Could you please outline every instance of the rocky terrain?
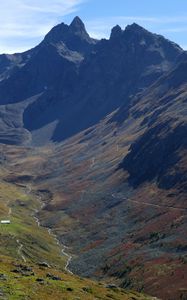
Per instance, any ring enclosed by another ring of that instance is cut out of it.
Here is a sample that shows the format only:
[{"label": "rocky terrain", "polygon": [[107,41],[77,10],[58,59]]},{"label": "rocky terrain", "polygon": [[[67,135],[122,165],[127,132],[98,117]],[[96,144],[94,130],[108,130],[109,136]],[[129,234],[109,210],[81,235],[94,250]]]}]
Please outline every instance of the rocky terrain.
[{"label": "rocky terrain", "polygon": [[[106,284],[118,286],[121,292],[125,289],[132,289],[165,300],[187,299],[186,283],[187,277],[187,207],[186,202],[187,180],[187,140],[186,136],[187,122],[187,54],[179,46],[159,35],[153,34],[136,24],[128,25],[124,31],[118,25],[112,29],[110,39],[98,41],[89,37],[81,20],[77,16],[70,25],[61,24],[51,30],[40,45],[25,54],[16,54],[12,57],[2,56],[0,60],[1,79],[0,86],[0,147],[1,181],[12,186],[30,186],[35,196],[41,197],[45,204],[37,209],[37,217],[42,229],[50,228],[61,244],[68,246],[69,263],[68,268],[76,275],[104,281]],[[35,238],[31,235],[29,239],[21,240],[21,245],[25,246]],[[51,249],[45,252],[46,260],[51,262]],[[36,263],[34,254],[29,254],[32,262]],[[44,246],[50,242],[42,239]]]},{"label": "rocky terrain", "polygon": [[[122,105],[129,105],[134,95],[141,92],[170,69],[184,52],[179,46],[158,35],[153,34],[136,24],[129,25],[124,31],[118,25],[112,29],[110,39],[98,41],[90,38],[82,21],[77,16],[69,26],[63,23],[52,29],[37,47],[25,53],[7,57],[1,57],[0,65],[1,77],[6,79],[0,81],[0,100],[2,115],[2,119],[0,127],[0,140],[11,144],[26,144],[43,145],[50,141],[60,141],[73,135],[97,123],[104,117]],[[8,71],[9,75],[5,75]]]}]

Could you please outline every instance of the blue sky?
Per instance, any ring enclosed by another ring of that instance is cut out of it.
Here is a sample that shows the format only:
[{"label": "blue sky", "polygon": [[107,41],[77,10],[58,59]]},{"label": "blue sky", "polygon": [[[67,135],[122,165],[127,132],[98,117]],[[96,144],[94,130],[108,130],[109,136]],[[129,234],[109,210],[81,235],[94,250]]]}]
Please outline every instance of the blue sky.
[{"label": "blue sky", "polygon": [[0,4],[0,53],[12,53],[26,50],[34,46],[40,42],[48,31],[55,25],[62,22],[69,24],[74,16],[79,15],[83,20],[90,35],[96,38],[108,37],[112,27],[118,24],[123,28],[128,24],[135,22],[143,26],[149,30],[156,33],[161,34],[179,44],[185,49],[187,49],[187,0],[6,0],[2,0]]}]

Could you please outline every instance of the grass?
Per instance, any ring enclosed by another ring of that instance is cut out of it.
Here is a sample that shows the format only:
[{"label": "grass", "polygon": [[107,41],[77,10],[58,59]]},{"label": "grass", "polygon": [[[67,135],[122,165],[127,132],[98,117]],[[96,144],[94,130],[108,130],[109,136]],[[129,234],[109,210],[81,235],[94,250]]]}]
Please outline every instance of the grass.
[{"label": "grass", "polygon": [[[18,246],[16,242],[18,239],[22,245],[23,243],[23,250],[25,258],[32,262],[46,261],[48,263],[52,265],[58,265],[59,269],[63,270],[65,262],[65,258],[61,254],[61,248],[57,245],[55,240],[53,236],[49,235],[47,229],[42,227],[38,227],[37,223],[33,216],[36,209],[39,209],[40,204],[36,196],[29,195],[25,194],[25,189],[20,187],[5,183],[0,183],[0,192],[2,201],[0,201],[1,204],[0,209],[0,219],[11,219],[11,225],[1,225],[0,228],[1,243],[0,248],[0,254],[6,254],[17,259],[20,259],[18,252]],[[11,215],[8,214],[10,207],[11,209]]]},{"label": "grass", "polygon": [[[6,278],[0,278],[0,299],[16,300],[37,299],[43,300],[54,299],[71,300],[112,299],[116,300],[125,299],[152,299],[149,297],[120,289],[107,289],[103,284],[81,278],[77,276],[71,275],[64,271],[64,266],[67,259],[61,255],[61,249],[57,244],[53,236],[49,234],[47,228],[39,227],[36,222],[33,215],[34,211],[40,208],[40,204],[38,198],[33,194],[27,194],[25,188],[20,186],[1,181],[0,184],[0,219],[11,219],[11,225],[0,225],[0,273]],[[21,264],[31,267],[33,274],[16,273],[12,270],[16,268]],[[38,263],[44,261],[49,264],[50,268],[40,267]],[[49,273],[62,279],[56,281],[46,276]],[[22,255],[26,258],[26,262],[23,262]]]},{"label": "grass", "polygon": [[[65,299],[72,300],[79,299],[83,300],[100,299],[112,299],[121,300],[134,299],[147,300],[152,298],[129,291],[122,290],[117,288],[113,289],[106,288],[103,284],[80,278],[77,276],[73,276],[63,273],[52,268],[48,269],[40,268],[32,264],[32,267],[34,274],[33,276],[28,276],[18,275],[12,272],[13,266],[12,260],[6,257],[2,257],[0,267],[1,265],[1,273],[6,274],[6,281],[0,281],[0,290],[9,300],[34,299],[46,300],[51,299]],[[47,275],[48,272],[61,278],[61,280],[56,281],[48,278]],[[38,282],[38,278],[40,278],[41,282]]]}]

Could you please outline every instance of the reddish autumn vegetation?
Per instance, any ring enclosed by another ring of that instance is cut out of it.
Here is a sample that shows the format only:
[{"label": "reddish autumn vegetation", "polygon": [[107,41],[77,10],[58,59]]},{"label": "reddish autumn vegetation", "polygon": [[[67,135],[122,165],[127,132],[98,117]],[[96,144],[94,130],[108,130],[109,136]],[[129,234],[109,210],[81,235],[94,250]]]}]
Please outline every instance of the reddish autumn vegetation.
[{"label": "reddish autumn vegetation", "polygon": [[[164,300],[187,300],[187,294],[187,55],[179,46],[158,35],[149,32],[137,24],[133,24],[124,30],[117,26],[113,28],[109,39],[98,41],[89,36],[82,21],[77,16],[70,25],[61,24],[52,29],[41,44],[29,51],[29,56],[19,55],[19,65],[17,55],[8,57],[6,62],[8,69],[1,74],[0,91],[0,178],[2,182],[23,190],[26,195],[32,192],[41,207],[33,208],[37,216],[25,210],[23,200],[15,199],[16,210],[15,219],[21,214],[22,218],[27,225],[32,224],[34,216],[38,226],[46,229],[44,242],[39,236],[37,240],[43,253],[51,259],[51,246],[64,245],[63,257],[67,259],[66,266],[76,275],[104,281],[111,288],[121,292],[121,288],[144,292]],[[33,251],[29,256],[33,260],[40,252],[34,248],[35,242],[32,227],[25,228],[24,243]],[[15,239],[15,233],[21,230],[20,225],[12,228],[12,235],[5,235],[3,240],[4,250],[10,239],[12,245]],[[23,245],[18,238],[18,249],[16,253],[24,259]],[[118,299],[116,295],[108,294],[107,298]],[[2,197],[2,213],[6,211]],[[134,295],[130,299],[138,299]]]}]

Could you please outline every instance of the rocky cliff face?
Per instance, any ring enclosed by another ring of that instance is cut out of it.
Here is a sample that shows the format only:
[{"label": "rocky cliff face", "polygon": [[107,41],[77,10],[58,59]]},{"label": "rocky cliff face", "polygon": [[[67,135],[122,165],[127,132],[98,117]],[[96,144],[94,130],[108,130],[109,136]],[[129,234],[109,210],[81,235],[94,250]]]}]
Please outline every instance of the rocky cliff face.
[{"label": "rocky cliff face", "polygon": [[[95,124],[104,117],[123,104],[128,106],[133,96],[147,88],[170,69],[183,51],[180,47],[158,35],[153,34],[136,24],[132,24],[123,30],[118,26],[113,28],[109,40],[96,41],[89,36],[82,21],[77,16],[69,26],[63,23],[53,28],[46,36],[41,44],[26,54],[19,55],[21,67],[11,66],[12,74],[0,82],[0,101],[1,105],[13,104],[15,112],[16,103],[35,97],[35,101],[28,104],[21,113],[23,121],[19,125],[20,129],[30,131],[34,143],[37,144],[41,136],[45,135],[44,143],[50,140],[60,141]],[[7,61],[2,64],[2,75],[5,72]]]}]

